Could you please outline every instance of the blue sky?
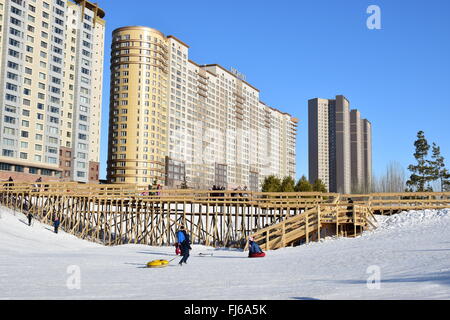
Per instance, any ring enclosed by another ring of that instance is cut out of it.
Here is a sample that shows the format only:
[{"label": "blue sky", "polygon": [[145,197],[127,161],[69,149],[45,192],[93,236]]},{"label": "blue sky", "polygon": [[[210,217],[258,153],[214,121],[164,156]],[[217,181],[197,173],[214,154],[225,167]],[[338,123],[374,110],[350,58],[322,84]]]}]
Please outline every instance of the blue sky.
[{"label": "blue sky", "polygon": [[[218,63],[228,68],[234,67],[247,76],[247,81],[261,90],[261,100],[300,119],[297,143],[297,175],[308,174],[307,100],[315,97],[330,98],[342,93],[350,100],[352,108],[356,108],[373,124],[373,168],[376,175],[382,175],[390,161],[397,161],[405,168],[413,162],[414,142],[417,132],[423,130],[429,142],[438,142],[450,168],[450,1],[446,0],[289,0],[268,1],[262,0],[193,1],[96,0],[106,12],[107,29],[106,38],[101,157],[101,178],[105,178],[106,172],[110,75],[109,68],[111,33],[116,28],[129,25],[142,25],[155,28],[167,35],[173,35],[190,45],[190,58],[199,64]],[[382,30],[369,30],[366,26],[368,5],[378,5],[381,9]]]}]

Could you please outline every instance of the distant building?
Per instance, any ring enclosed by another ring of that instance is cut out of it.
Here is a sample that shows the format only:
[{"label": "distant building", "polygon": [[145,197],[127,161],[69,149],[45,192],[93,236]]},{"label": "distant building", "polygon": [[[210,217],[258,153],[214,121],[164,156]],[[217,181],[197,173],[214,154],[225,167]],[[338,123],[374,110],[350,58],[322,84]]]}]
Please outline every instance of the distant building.
[{"label": "distant building", "polygon": [[362,120],[359,110],[350,110],[350,102],[343,95],[339,95],[334,99],[324,99],[316,98],[308,101],[309,123],[309,177],[311,184],[320,178],[330,192],[348,193],[360,191],[367,191],[371,183],[372,167],[371,124],[366,119]]},{"label": "distant building", "polygon": [[104,50],[105,14],[97,5],[85,0],[32,1],[12,0],[0,0],[0,179],[6,179],[10,176],[17,181],[34,181],[40,177],[45,181],[61,181],[96,182],[99,178],[99,158],[103,63]]},{"label": "distant building", "polygon": [[369,192],[372,191],[372,178],[373,174],[372,169],[372,126],[371,122],[366,119],[363,119],[363,150],[363,183],[365,190]]},{"label": "distant building", "polygon": [[351,154],[351,182],[353,191],[364,188],[363,185],[365,181],[364,176],[364,165],[363,161],[364,157],[364,143],[363,136],[364,138],[363,124],[359,110],[351,110],[350,114],[350,118]]},{"label": "distant building", "polygon": [[172,188],[179,188],[184,182],[191,188],[210,189],[213,185],[227,187],[247,186],[249,190],[259,190],[265,176],[271,175],[295,177],[297,120],[290,115],[268,106],[260,101],[260,91],[247,82],[244,76],[235,70],[229,70],[217,64],[200,65],[189,59],[189,45],[173,36],[166,36],[158,30],[146,27],[122,27],[113,32],[111,76],[111,94],[108,165],[108,181],[112,183],[134,183],[142,185],[157,183]]}]

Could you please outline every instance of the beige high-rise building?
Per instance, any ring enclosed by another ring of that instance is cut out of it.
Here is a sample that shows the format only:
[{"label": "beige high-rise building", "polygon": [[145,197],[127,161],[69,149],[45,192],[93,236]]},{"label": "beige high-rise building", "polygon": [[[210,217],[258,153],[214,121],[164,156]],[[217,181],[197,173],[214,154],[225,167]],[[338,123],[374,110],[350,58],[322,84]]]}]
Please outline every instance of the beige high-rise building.
[{"label": "beige high-rise building", "polygon": [[111,85],[108,168],[108,181],[115,183],[130,183],[151,184],[155,181],[160,184],[164,184],[165,174],[165,159],[167,152],[167,133],[168,111],[167,101],[168,61],[169,52],[165,36],[157,30],[144,27],[127,27],[114,30],[111,58]]},{"label": "beige high-rise building", "polygon": [[157,182],[171,188],[177,188],[185,181],[189,187],[205,189],[214,186],[235,187],[239,186],[258,191],[265,176],[272,174],[282,177],[287,176],[295,177],[295,149],[297,120],[287,114],[261,103],[259,90],[250,84],[235,70],[228,70],[218,64],[200,65],[189,59],[189,45],[173,36],[165,36],[159,31],[146,27],[125,27],[114,30],[112,50],[112,82],[108,167],[108,180],[113,183],[133,183],[148,185]]},{"label": "beige high-rise building", "polygon": [[352,170],[352,192],[357,193],[366,193],[371,191],[372,177],[372,136],[371,123],[366,119],[362,119],[359,110],[351,110],[351,139],[352,148],[351,152],[352,160],[351,166]]},{"label": "beige high-rise building", "polygon": [[335,158],[335,171],[333,176],[335,177],[335,191],[341,193],[351,193],[351,157],[350,122],[350,103],[343,95],[337,95],[334,104],[335,112],[331,113],[334,117],[334,121],[335,127],[334,126],[335,139],[330,141],[335,144],[334,148]]},{"label": "beige high-rise building", "polygon": [[363,184],[365,188],[364,192],[372,192],[372,174],[373,176],[372,167],[372,126],[371,122],[366,119],[362,119],[363,143]]},{"label": "beige high-rise building", "polygon": [[331,150],[330,139],[330,123],[329,119],[330,107],[330,101],[327,99],[321,99],[317,98],[308,101],[309,124],[308,129],[309,153],[309,179],[312,184],[319,178],[324,183],[328,190],[331,190],[330,185],[330,172],[331,166],[330,161],[331,157],[330,154]]},{"label": "beige high-rise building", "polygon": [[1,107],[0,112],[0,178],[12,177],[16,180],[33,181],[40,177],[44,180],[56,180],[86,182],[98,181],[103,62],[104,51],[105,13],[97,5],[85,0],[32,1],[28,0],[0,0],[1,39],[0,92]]},{"label": "beige high-rise building", "polygon": [[364,190],[364,162],[363,164],[364,157],[363,124],[359,110],[351,110],[350,117],[351,129],[351,176],[352,192],[358,192]]},{"label": "beige high-rise building", "polygon": [[350,103],[344,96],[339,95],[334,99],[322,99],[316,98],[308,101],[309,123],[309,179],[312,184],[318,179],[322,180],[330,192],[349,193],[358,190],[367,190],[367,185],[371,175],[371,130],[370,123],[362,121],[359,110],[350,110]]}]

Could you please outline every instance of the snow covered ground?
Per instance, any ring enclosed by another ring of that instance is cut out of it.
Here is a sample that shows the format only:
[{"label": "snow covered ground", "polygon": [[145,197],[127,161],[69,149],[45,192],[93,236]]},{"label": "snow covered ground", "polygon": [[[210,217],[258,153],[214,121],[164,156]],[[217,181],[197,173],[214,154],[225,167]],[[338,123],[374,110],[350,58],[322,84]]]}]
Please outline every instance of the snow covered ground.
[{"label": "snow covered ground", "polygon": [[[331,239],[299,247],[268,252],[265,259],[247,259],[246,253],[236,250],[219,250],[194,245],[187,266],[178,267],[178,257],[165,269],[145,269],[146,262],[157,259],[175,259],[174,247],[166,248],[131,245],[116,247],[106,247],[78,239],[63,232],[54,235],[51,227],[37,222],[31,228],[27,225],[25,216],[0,207],[0,299],[198,299],[202,300],[325,299],[450,299],[450,209],[438,211],[413,211],[390,217],[379,217],[379,229],[354,239]],[[201,253],[213,253],[213,257],[199,257]],[[379,286],[377,280],[377,275],[381,276]]]}]

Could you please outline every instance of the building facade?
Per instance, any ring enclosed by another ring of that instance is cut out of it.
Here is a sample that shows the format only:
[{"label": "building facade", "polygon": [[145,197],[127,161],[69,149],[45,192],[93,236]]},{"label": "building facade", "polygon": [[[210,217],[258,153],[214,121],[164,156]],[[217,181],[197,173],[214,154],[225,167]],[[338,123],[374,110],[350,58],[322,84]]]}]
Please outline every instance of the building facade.
[{"label": "building facade", "polygon": [[11,177],[15,180],[34,181],[41,176],[42,180],[89,182],[98,182],[102,85],[105,22],[103,19],[105,14],[97,5],[85,0],[44,0],[40,1],[20,0],[0,0],[0,18],[1,22],[0,57],[0,179]]},{"label": "building facade", "polygon": [[351,147],[351,176],[352,192],[356,192],[360,190],[363,190],[365,181],[364,180],[364,165],[363,161],[364,157],[363,124],[359,110],[351,110],[350,115],[350,125]]},{"label": "building facade", "polygon": [[371,125],[369,121],[361,118],[359,110],[350,110],[350,102],[343,95],[339,95],[334,99],[324,99],[316,98],[308,101],[309,123],[309,179],[312,184],[318,179],[322,180],[330,192],[346,193],[357,192],[366,192],[370,189],[372,170],[372,146]]},{"label": "building facade", "polygon": [[144,27],[124,27],[113,31],[111,78],[111,99],[108,164],[108,181],[112,183],[135,183],[145,185],[157,183],[174,189],[184,184],[192,188],[209,189],[214,185],[230,188],[239,186],[258,191],[265,176],[272,174],[282,177],[287,176],[295,177],[295,152],[297,119],[287,114],[266,105],[260,101],[260,91],[248,83],[238,72],[228,70],[218,64],[200,65],[189,59],[190,46],[173,36],[165,36],[155,29]]},{"label": "building facade", "polygon": [[372,178],[373,174],[372,169],[372,125],[370,121],[366,119],[362,119],[362,127],[363,135],[362,133],[363,145],[363,154],[362,158],[363,166],[363,185],[365,188],[365,192],[369,192],[372,191]]},{"label": "building facade", "polygon": [[317,98],[308,101],[308,143],[309,155],[308,159],[309,163],[309,179],[312,184],[319,178],[324,183],[328,190],[331,190],[330,185],[331,181],[330,180],[331,176],[330,171],[332,168],[330,162],[331,145],[330,140],[330,123],[329,119],[330,105],[330,101],[326,99],[321,99]]}]

